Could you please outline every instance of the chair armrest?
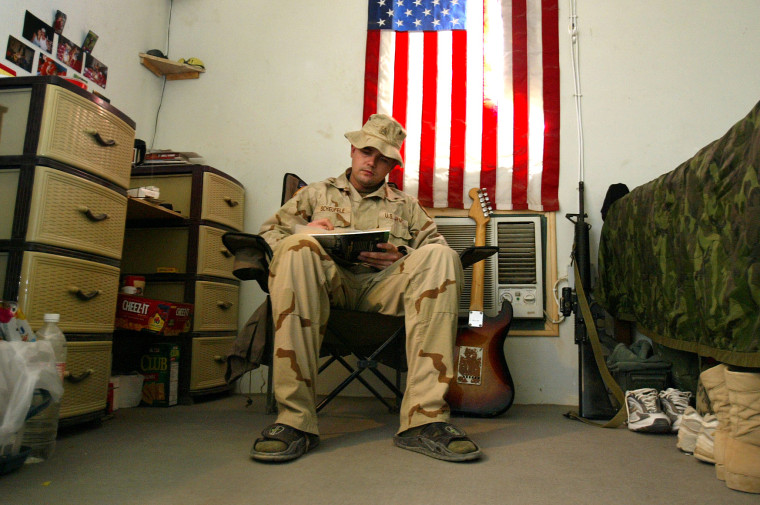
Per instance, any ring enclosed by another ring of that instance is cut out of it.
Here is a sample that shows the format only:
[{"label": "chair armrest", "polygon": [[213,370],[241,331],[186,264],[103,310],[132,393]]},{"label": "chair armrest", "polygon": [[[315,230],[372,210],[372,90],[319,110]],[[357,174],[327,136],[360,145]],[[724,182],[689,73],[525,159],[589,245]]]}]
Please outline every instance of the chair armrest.
[{"label": "chair armrest", "polygon": [[467,248],[460,252],[460,258],[463,268],[467,268],[472,265],[489,257],[498,252],[498,246],[473,246],[468,248]]}]

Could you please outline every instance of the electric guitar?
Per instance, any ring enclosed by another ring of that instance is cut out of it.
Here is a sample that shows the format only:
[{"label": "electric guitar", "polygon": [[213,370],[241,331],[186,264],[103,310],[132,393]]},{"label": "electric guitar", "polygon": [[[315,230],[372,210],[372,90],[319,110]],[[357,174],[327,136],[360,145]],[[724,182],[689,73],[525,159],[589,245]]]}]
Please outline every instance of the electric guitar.
[{"label": "electric guitar", "polygon": [[[513,316],[512,305],[504,299],[499,315],[493,317],[483,316],[483,302],[485,267],[484,261],[472,265],[472,276],[470,306],[470,318],[460,318],[454,356],[454,375],[446,399],[453,414],[489,417],[500,415],[508,410],[514,400],[514,386],[505,357],[503,347]],[[469,196],[474,200],[468,214],[476,223],[475,246],[485,246],[486,228],[492,212],[486,191],[474,188],[469,191]]]}]

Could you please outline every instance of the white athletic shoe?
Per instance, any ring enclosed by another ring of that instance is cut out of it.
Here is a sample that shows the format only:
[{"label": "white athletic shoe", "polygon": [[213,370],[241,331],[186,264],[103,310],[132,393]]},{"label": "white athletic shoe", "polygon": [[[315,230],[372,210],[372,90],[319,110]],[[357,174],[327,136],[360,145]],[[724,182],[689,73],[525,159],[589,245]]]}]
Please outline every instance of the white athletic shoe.
[{"label": "white athletic shoe", "polygon": [[678,432],[677,448],[684,452],[690,454],[694,452],[696,445],[698,436],[702,428],[702,416],[692,407],[690,406],[685,409],[681,419],[680,428]]},{"label": "white athletic shoe", "polygon": [[691,392],[686,392],[673,388],[669,388],[659,392],[659,398],[663,412],[667,415],[671,422],[671,432],[678,432],[681,424],[682,415],[689,404],[692,394]]},{"label": "white athletic shoe", "polygon": [[657,390],[653,388],[642,388],[640,389],[626,391],[625,400],[628,417],[628,427],[631,431],[642,432],[653,432],[658,433],[669,432],[671,428],[671,423],[669,418],[662,410],[660,406]]}]

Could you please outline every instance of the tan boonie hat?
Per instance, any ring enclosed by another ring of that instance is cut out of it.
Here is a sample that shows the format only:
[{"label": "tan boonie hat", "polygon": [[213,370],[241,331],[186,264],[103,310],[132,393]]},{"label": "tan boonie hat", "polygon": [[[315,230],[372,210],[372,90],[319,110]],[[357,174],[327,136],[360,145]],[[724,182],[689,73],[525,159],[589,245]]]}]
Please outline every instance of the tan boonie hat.
[{"label": "tan boonie hat", "polygon": [[360,131],[354,131],[345,133],[345,137],[350,141],[353,146],[359,149],[367,147],[374,147],[384,155],[397,161],[403,167],[403,160],[399,150],[406,137],[406,132],[402,125],[391,117],[383,114],[372,114]]},{"label": "tan boonie hat", "polygon": [[268,275],[269,263],[272,257],[272,251],[269,245],[261,236],[240,232],[227,232],[222,237],[222,242],[234,257],[233,266],[233,275],[242,280],[256,280],[264,292],[268,292]]}]

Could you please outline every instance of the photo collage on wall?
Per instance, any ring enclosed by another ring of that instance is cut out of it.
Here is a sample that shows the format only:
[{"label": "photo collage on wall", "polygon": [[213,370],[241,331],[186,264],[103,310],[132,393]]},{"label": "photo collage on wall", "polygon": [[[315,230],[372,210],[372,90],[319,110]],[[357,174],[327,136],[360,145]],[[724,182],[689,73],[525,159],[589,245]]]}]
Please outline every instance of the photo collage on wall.
[{"label": "photo collage on wall", "polygon": [[[99,36],[90,30],[84,38],[81,47],[63,34],[67,18],[66,14],[60,11],[55,12],[52,26],[26,10],[20,39],[9,34],[5,59],[25,72],[35,75],[56,75],[74,79],[81,82],[80,86],[86,88],[85,78],[101,88],[106,89],[108,74],[108,67],[92,55],[93,51]],[[17,76],[16,70],[0,62],[0,76]],[[36,59],[36,70],[35,68],[35,55],[39,49],[39,55]]]}]

